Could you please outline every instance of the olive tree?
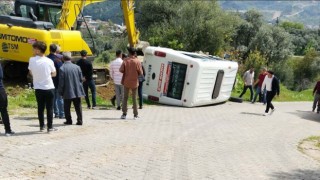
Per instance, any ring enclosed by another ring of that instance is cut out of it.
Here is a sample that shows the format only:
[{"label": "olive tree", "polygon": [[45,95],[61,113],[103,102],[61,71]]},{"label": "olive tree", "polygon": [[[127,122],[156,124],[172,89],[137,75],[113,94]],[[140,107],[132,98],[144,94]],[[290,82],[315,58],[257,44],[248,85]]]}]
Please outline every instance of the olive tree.
[{"label": "olive tree", "polygon": [[282,61],[286,59],[291,55],[292,55],[293,49],[292,42],[292,38],[289,33],[288,33],[283,29],[275,26],[267,25],[262,26],[254,38],[250,43],[249,46],[249,50],[257,50],[259,51],[266,57],[267,63]]}]

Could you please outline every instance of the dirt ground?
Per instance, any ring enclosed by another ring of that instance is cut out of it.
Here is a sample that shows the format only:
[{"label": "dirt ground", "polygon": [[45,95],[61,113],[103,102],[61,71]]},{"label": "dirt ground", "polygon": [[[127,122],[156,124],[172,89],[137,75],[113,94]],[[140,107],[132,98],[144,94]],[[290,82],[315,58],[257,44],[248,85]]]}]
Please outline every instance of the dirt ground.
[{"label": "dirt ground", "polygon": [[299,145],[299,149],[305,154],[315,159],[320,162],[320,148],[316,146],[319,141],[320,140],[303,140],[301,144]]},{"label": "dirt ground", "polygon": [[111,81],[109,81],[106,85],[102,86],[97,86],[97,92],[98,96],[105,100],[110,100],[115,94],[114,83]]}]

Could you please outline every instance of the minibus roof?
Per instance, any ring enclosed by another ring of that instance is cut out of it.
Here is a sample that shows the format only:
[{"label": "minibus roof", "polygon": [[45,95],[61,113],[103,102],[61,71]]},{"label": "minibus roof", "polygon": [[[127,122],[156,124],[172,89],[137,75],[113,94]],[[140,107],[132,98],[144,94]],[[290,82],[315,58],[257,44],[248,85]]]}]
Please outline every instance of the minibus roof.
[{"label": "minibus roof", "polygon": [[192,53],[184,52],[180,52],[181,54],[194,58],[199,59],[204,61],[215,60],[221,60],[219,61],[226,60],[219,57],[210,55],[202,54]]}]

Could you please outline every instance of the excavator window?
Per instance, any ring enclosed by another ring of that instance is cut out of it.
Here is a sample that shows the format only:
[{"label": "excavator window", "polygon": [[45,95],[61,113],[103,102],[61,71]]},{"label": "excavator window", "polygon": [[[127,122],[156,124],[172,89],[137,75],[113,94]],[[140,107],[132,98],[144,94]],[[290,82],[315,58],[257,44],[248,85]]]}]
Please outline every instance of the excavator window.
[{"label": "excavator window", "polygon": [[59,22],[61,14],[61,6],[60,4],[52,3],[37,1],[38,2],[32,1],[16,1],[15,7],[16,6],[15,12],[17,16],[28,18],[35,19],[38,21],[51,22],[55,27]]},{"label": "excavator window", "polygon": [[55,27],[59,22],[59,21],[61,14],[61,9],[57,7],[44,6],[40,5],[39,8],[39,19],[40,21],[51,22]]},{"label": "excavator window", "polygon": [[28,18],[29,17],[30,7],[25,5],[21,5],[20,7],[21,17],[25,17]]}]

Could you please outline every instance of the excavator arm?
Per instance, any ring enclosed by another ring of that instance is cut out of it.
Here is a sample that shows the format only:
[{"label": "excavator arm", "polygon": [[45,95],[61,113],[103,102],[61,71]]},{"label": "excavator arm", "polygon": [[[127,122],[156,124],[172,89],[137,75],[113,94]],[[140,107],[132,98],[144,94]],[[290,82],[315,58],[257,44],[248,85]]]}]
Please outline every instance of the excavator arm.
[{"label": "excavator arm", "polygon": [[75,23],[79,14],[82,13],[84,7],[90,4],[105,1],[103,0],[64,0],[62,7],[60,20],[57,26],[57,29],[62,30],[71,30],[71,29]]},{"label": "excavator arm", "polygon": [[121,5],[123,13],[125,24],[127,29],[129,44],[130,46],[134,47],[138,44],[139,36],[140,35],[138,30],[136,28],[135,24],[134,7],[134,0],[121,0]]},{"label": "excavator arm", "polygon": [[[62,7],[60,20],[57,26],[57,29],[64,30],[71,30],[77,19],[77,18],[81,12],[82,13],[84,7],[90,4],[104,1],[106,0],[64,0]],[[121,6],[123,13],[124,21],[127,29],[129,45],[133,47],[135,47],[139,49],[143,49],[144,47],[149,45],[147,42],[139,41],[139,36],[140,34],[135,25],[135,17],[134,12],[135,4],[135,0],[121,0]]]}]

